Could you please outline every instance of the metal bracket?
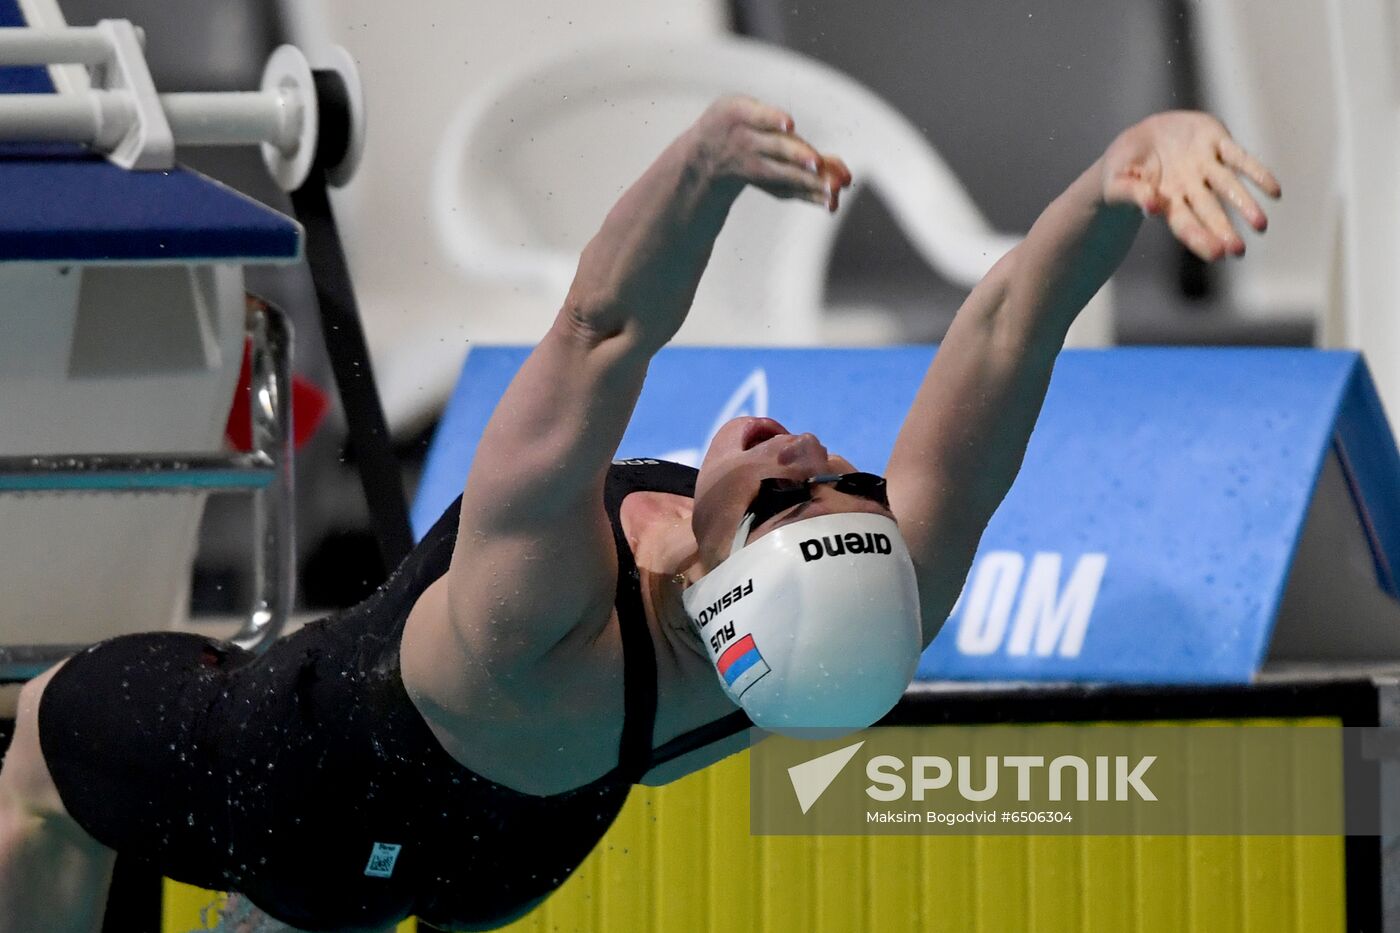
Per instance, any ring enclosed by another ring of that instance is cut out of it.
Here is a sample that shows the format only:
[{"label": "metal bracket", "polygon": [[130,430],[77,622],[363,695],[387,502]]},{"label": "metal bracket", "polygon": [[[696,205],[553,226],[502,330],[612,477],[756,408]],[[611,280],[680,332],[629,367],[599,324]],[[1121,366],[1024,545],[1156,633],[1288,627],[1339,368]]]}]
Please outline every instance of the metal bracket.
[{"label": "metal bracket", "polygon": [[167,170],[174,167],[175,141],[155,87],[144,53],[141,38],[134,26],[127,20],[101,20],[96,28],[109,40],[112,56],[93,71],[98,86],[107,92],[124,91],[136,117],[110,155],[112,161],[128,169],[149,170]]},{"label": "metal bracket", "polygon": [[[48,28],[0,27],[0,66],[81,65],[89,69],[90,90],[51,94],[0,94],[0,141],[80,143],[89,146],[129,170],[169,170],[175,167],[176,145],[261,145],[264,160],[277,183],[288,193],[304,186],[317,159],[325,160],[330,182],[339,187],[349,182],[359,164],[365,140],[365,105],[356,64],[346,51],[336,46],[327,53],[327,67],[313,71],[303,52],[292,46],[280,46],[268,61],[258,92],[157,93],[144,53],[144,33],[127,20],[103,20],[94,27]],[[335,127],[328,151],[319,151],[322,123]],[[318,80],[328,88],[324,100]]]}]

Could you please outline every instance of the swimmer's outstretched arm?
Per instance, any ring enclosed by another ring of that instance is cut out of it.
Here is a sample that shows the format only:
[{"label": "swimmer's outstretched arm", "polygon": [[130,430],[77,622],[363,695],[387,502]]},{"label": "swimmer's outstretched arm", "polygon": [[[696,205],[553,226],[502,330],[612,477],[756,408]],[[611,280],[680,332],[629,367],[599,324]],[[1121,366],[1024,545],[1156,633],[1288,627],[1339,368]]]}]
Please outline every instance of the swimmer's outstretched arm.
[{"label": "swimmer's outstretched arm", "polygon": [[[630,419],[651,358],[681,327],[730,206],[750,184],[778,197],[807,200],[833,210],[850,174],[839,159],[825,158],[795,134],[788,114],[748,98],[730,97],[713,104],[692,127],[673,142],[619,200],[585,250],[562,310],[501,398],[479,444],[463,497],[459,540],[443,597],[465,649],[503,674],[514,664],[531,665],[564,638],[594,638],[610,615],[616,576],[615,557],[602,498],[606,471]],[[599,621],[593,632],[576,629],[580,617]]]},{"label": "swimmer's outstretched arm", "polygon": [[927,374],[901,430],[887,469],[890,497],[919,572],[926,642],[932,639],[955,603],[984,528],[1014,480],[1045,396],[1053,365],[1072,321],[1125,257],[1144,216],[1163,216],[1175,236],[1203,261],[1243,255],[1246,248],[1224,211],[1227,204],[1257,231],[1265,230],[1267,217],[1239,179],[1244,178],[1275,199],[1281,191],[1271,172],[1237,145],[1219,120],[1202,113],[1174,112],[1155,115],[1123,132],[1094,164],[1043,212],[1024,241],[996,264],[961,307]]}]

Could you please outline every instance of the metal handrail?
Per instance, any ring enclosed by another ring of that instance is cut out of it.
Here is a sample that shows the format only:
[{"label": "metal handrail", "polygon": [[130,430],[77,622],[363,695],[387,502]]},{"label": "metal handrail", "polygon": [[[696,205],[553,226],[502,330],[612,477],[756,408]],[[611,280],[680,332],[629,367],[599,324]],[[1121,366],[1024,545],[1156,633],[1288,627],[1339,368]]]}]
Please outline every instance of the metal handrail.
[{"label": "metal handrail", "polygon": [[[244,454],[86,454],[0,457],[0,494],[44,493],[77,494],[229,492],[246,493],[253,497],[254,603],[240,630],[229,641],[253,652],[263,652],[283,631],[294,599],[293,456],[291,409],[291,324],[279,309],[262,301],[249,301],[248,329],[252,340],[251,367],[251,404],[252,452]],[[0,646],[0,681],[27,680],[86,646],[70,645]]]},{"label": "metal handrail", "polygon": [[251,415],[253,451],[272,459],[273,482],[254,493],[254,605],[241,630],[230,639],[239,646],[260,653],[281,635],[293,603],[295,578],[293,506],[294,502],[291,349],[292,327],[283,312],[260,300],[254,303],[250,319],[253,347],[251,363]]},{"label": "metal handrail", "polygon": [[59,493],[146,492],[187,492],[193,490],[209,492],[255,492],[271,485],[274,480],[273,462],[267,455],[258,452],[233,456],[202,454],[51,456],[0,457],[0,493],[55,492]]}]

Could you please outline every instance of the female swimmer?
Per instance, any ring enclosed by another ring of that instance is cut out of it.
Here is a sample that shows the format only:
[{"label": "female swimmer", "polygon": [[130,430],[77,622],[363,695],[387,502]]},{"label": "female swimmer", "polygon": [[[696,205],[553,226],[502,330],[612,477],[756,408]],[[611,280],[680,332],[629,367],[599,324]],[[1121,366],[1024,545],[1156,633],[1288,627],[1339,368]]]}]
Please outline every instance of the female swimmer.
[{"label": "female swimmer", "polygon": [[[621,198],[585,250],[562,311],[506,390],[484,434],[461,496],[379,591],[359,606],[290,634],[258,658],[195,635],[169,632],[121,637],[81,652],[24,687],[14,740],[0,774],[0,932],[92,930],[100,921],[116,852],[146,860],[166,876],[241,894],[271,916],[305,930],[380,929],[412,913],[446,929],[490,929],[529,910],[564,882],[607,830],[635,782],[667,782],[743,748],[748,719],[812,725],[850,710],[845,727],[868,725],[899,698],[916,658],[953,607],[983,529],[1015,477],[1068,326],[1123,258],[1145,216],[1162,215],[1177,238],[1205,261],[1245,252],[1225,207],[1262,232],[1267,218],[1240,179],[1277,198],[1278,182],[1207,114],[1160,113],[1128,129],[1044,211],[1024,241],[996,264],[959,311],[905,419],[883,478],[861,473],[814,438],[766,419],[738,418],[717,432],[699,470],[658,462],[611,463],[654,355],[680,328],[727,212],[745,186],[834,209],[851,176],[840,158],[814,150],[783,111],[739,96],[714,103]],[[869,609],[861,623],[888,642],[880,664],[815,686],[813,664],[839,663],[842,620],[822,603],[828,597]],[[709,633],[736,620],[769,640],[764,667],[718,677]],[[801,575],[804,547],[822,573]],[[826,593],[816,576],[842,583]]]}]

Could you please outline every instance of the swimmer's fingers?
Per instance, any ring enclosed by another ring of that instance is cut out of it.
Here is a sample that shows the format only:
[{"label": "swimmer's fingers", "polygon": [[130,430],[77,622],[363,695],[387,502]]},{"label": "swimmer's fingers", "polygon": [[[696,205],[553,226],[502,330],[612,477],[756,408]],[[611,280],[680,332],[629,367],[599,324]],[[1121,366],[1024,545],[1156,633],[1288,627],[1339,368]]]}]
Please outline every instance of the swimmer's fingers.
[{"label": "swimmer's fingers", "polygon": [[785,162],[821,176],[837,189],[849,187],[853,177],[851,171],[840,157],[830,154],[822,154],[799,136],[792,133],[756,132],[753,137],[752,145],[754,150],[775,160]]},{"label": "swimmer's fingers", "polygon": [[791,115],[781,109],[744,95],[731,95],[716,102],[711,109],[719,112],[721,116],[756,130],[769,132],[791,134],[794,130],[794,121]]},{"label": "swimmer's fingers", "polygon": [[794,132],[794,121],[790,114],[752,98],[736,95],[716,100],[697,124],[699,151],[709,169],[717,177],[754,185],[777,197],[803,199],[822,205],[833,211],[838,207],[840,189],[850,184],[850,171],[839,158],[825,157]]},{"label": "swimmer's fingers", "polygon": [[1222,257],[1226,245],[1208,230],[1183,193],[1170,198],[1165,210],[1166,220],[1174,236],[1196,256],[1207,263]]},{"label": "swimmer's fingers", "polygon": [[1206,171],[1206,181],[1211,191],[1228,204],[1257,231],[1262,232],[1267,229],[1268,221],[1266,214],[1232,170],[1217,162]]},{"label": "swimmer's fingers", "polygon": [[810,171],[804,166],[799,166],[764,155],[756,155],[748,179],[750,183],[774,196],[807,200],[831,210],[837,209],[838,190],[820,170]]},{"label": "swimmer's fingers", "polygon": [[854,178],[846,163],[839,157],[828,153],[823,158],[823,170],[831,175],[834,182],[838,188],[849,188]]},{"label": "swimmer's fingers", "polygon": [[1246,176],[1262,191],[1270,197],[1276,199],[1281,196],[1281,188],[1276,178],[1265,166],[1236,143],[1233,139],[1226,135],[1216,145],[1218,161],[1225,166]]},{"label": "swimmer's fingers", "polygon": [[839,157],[821,154],[799,137],[791,134],[757,133],[753,141],[753,149],[760,154],[761,176],[750,179],[753,183],[780,197],[801,197],[822,205],[833,211],[838,207],[840,189],[850,186],[852,177],[849,169]]},{"label": "swimmer's fingers", "polygon": [[1234,228],[1215,194],[1203,182],[1198,182],[1186,191],[1186,200],[1197,216],[1207,229],[1229,254],[1239,256],[1244,254],[1246,247],[1244,242]]},{"label": "swimmer's fingers", "polygon": [[821,173],[826,184],[826,189],[829,193],[829,199],[826,208],[833,213],[839,208],[840,191],[851,186],[853,178],[851,171],[839,157],[832,155],[823,156]]},{"label": "swimmer's fingers", "polygon": [[815,176],[821,173],[823,166],[823,159],[816,149],[797,136],[790,133],[752,131],[750,144],[754,151],[777,162],[784,163],[800,168]]}]

